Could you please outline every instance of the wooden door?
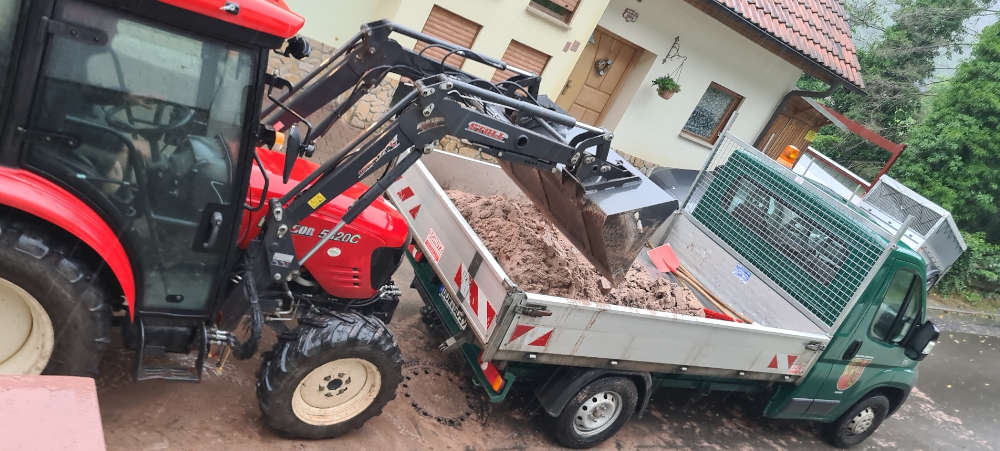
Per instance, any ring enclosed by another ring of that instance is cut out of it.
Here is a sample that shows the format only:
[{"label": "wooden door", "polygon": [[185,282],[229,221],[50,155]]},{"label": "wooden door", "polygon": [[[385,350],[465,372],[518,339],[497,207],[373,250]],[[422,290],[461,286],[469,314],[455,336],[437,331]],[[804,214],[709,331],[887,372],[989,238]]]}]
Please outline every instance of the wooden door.
[{"label": "wooden door", "polygon": [[[626,75],[639,55],[640,49],[632,44],[598,27],[579,57],[578,61],[557,100],[558,105],[582,122],[590,124],[598,124],[615,98]],[[602,65],[604,73],[600,72],[597,66],[599,62],[611,63]]]}]

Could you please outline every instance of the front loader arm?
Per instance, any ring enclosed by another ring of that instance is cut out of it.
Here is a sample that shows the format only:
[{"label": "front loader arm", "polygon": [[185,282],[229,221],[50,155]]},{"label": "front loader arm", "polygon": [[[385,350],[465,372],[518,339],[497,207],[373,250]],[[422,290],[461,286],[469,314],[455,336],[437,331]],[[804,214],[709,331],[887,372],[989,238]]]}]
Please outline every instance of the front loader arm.
[{"label": "front loader arm", "polygon": [[[543,121],[551,126],[572,127],[578,123],[570,116],[471,85],[447,75],[437,75],[417,81],[414,89],[342,151],[343,157],[325,162],[285,196],[269,201],[270,211],[261,237],[270,280],[281,282],[294,278],[300,267],[345,225],[353,220],[441,138],[450,135],[464,140],[499,159],[534,167],[548,173],[564,171],[586,188],[600,189],[635,182],[636,178],[626,167],[602,160],[594,164],[600,149],[594,142],[608,143],[602,135],[579,138],[569,142],[548,133],[540,133],[516,123],[520,121]],[[290,232],[292,227],[350,187],[381,169],[385,173],[350,206],[338,224],[304,255],[296,256]]]},{"label": "front loader arm", "polygon": [[[512,71],[524,80],[518,84],[533,96],[537,96],[538,76],[471,50],[407,28],[398,24],[382,20],[363,25],[360,32],[351,38],[336,52],[279,98],[280,102],[287,102],[289,109],[304,116],[309,116],[323,108],[351,89],[349,95],[315,125],[315,136],[322,136],[350,108],[372,89],[378,86],[387,74],[392,73],[415,80],[438,74],[449,73],[465,81],[475,80],[475,77],[445,65],[449,56],[454,54],[502,70]],[[402,47],[398,42],[389,37],[394,33],[413,38],[449,52],[443,61],[429,59],[422,51],[418,53]],[[292,125],[296,118],[294,112],[278,110],[278,104],[273,104],[264,109],[262,116],[265,124],[277,124],[275,128],[282,129]]]}]

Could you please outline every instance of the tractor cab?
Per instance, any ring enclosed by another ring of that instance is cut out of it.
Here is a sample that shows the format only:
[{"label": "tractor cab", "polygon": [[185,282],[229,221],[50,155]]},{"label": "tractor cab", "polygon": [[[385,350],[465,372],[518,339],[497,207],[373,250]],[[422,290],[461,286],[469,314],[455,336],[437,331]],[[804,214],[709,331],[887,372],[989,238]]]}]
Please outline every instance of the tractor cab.
[{"label": "tractor cab", "polygon": [[232,23],[276,11],[291,14],[270,1],[227,2],[223,8],[202,6],[210,2],[171,2],[181,7],[151,1],[115,2],[115,7],[91,1],[62,0],[53,2],[6,2],[19,11],[26,27],[43,29],[45,39],[23,41],[14,102],[13,120],[18,126],[20,164],[77,194],[106,220],[131,254],[138,293],[133,310],[149,314],[168,312],[174,316],[205,317],[216,297],[232,252],[250,167],[262,87],[260,83],[268,48],[280,46],[282,39]]}]

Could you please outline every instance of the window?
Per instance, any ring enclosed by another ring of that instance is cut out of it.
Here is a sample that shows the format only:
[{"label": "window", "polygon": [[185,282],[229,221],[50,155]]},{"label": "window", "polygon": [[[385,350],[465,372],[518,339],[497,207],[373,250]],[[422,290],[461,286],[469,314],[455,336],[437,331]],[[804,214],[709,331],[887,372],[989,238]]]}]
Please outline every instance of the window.
[{"label": "window", "polygon": [[[517,68],[536,73],[540,75],[546,66],[550,56],[518,41],[512,40],[501,59],[508,64]],[[496,83],[507,79],[514,75],[514,72],[496,70],[493,76],[491,82]]]},{"label": "window", "polygon": [[581,0],[531,0],[529,4],[530,8],[550,16],[564,23],[569,23]]},{"label": "window", "polygon": [[19,4],[22,2],[15,0],[0,0],[0,94],[6,89],[7,75],[12,61],[14,42],[14,36],[16,31],[19,15]]},{"label": "window", "polygon": [[726,123],[742,101],[744,97],[716,83],[712,82],[705,92],[683,128],[683,132],[698,138],[714,144]]},{"label": "window", "polygon": [[98,45],[55,34],[48,45],[31,121],[32,128],[75,138],[75,144],[58,140],[30,142],[25,149],[27,163],[74,187],[106,211],[128,242],[141,243],[136,252],[145,307],[202,310],[214,281],[214,270],[222,261],[222,254],[196,249],[194,237],[209,205],[231,205],[242,200],[232,178],[245,133],[245,119],[258,63],[257,52],[179,31],[84,2],[65,2],[61,20],[95,27],[109,36],[107,44]]},{"label": "window", "polygon": [[920,290],[920,278],[910,271],[898,270],[890,282],[883,299],[873,320],[871,328],[872,335],[881,340],[893,343],[899,343],[905,338],[918,314]]},{"label": "window", "polygon": [[[482,26],[450,11],[435,5],[432,9],[421,31],[426,34],[466,48],[471,48]],[[434,61],[440,61],[447,56],[447,65],[459,68],[463,65],[465,58],[454,55],[448,56],[449,51],[438,47],[434,47],[424,50],[429,44],[419,40],[413,50],[419,52],[423,51],[423,55]]]},{"label": "window", "polygon": [[848,252],[846,244],[803,214],[800,213],[757,182],[741,177],[735,181],[729,191],[725,201],[727,213],[820,283],[827,284],[831,282],[846,259]]}]

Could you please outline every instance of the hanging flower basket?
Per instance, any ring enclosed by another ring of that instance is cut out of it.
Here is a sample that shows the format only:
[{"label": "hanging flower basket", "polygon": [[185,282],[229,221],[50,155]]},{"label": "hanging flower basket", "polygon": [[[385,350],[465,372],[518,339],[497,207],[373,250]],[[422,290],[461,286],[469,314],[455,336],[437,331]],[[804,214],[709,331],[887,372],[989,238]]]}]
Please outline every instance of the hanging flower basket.
[{"label": "hanging flower basket", "polygon": [[680,85],[670,76],[662,76],[651,81],[656,88],[659,96],[664,99],[670,99],[675,93],[680,91]]}]

